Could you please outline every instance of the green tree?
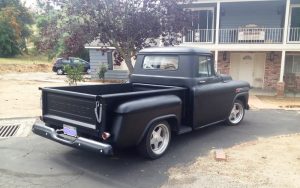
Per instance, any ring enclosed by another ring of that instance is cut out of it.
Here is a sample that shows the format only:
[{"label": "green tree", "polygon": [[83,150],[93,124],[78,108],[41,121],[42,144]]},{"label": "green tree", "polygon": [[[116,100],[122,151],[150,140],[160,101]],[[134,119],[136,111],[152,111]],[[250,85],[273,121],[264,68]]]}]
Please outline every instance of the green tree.
[{"label": "green tree", "polygon": [[6,57],[10,56],[14,56],[23,52],[27,52],[26,41],[29,36],[30,36],[31,32],[29,27],[33,22],[32,17],[27,8],[23,6],[19,0],[1,0],[0,3],[0,47],[1,51],[0,52],[0,56]]},{"label": "green tree", "polygon": [[162,42],[166,45],[172,45],[176,43],[176,35],[184,30],[188,25],[187,19],[189,14],[180,4],[186,0],[96,0],[49,0],[61,6],[58,17],[59,20],[48,24],[46,30],[51,32],[45,32],[43,36],[47,37],[57,44],[63,42],[62,48],[65,54],[74,54],[84,49],[84,45],[93,41],[97,40],[103,44],[115,47],[118,53],[116,59],[120,61],[124,60],[130,72],[134,71],[131,60],[139,50],[147,46],[156,45],[160,36],[164,36]]}]

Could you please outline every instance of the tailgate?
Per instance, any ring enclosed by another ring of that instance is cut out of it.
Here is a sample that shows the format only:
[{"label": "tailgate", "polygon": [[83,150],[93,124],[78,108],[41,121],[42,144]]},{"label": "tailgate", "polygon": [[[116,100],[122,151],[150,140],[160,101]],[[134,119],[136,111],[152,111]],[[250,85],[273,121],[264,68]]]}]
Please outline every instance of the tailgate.
[{"label": "tailgate", "polygon": [[102,105],[99,104],[99,96],[81,93],[48,88],[43,88],[42,91],[43,113],[43,118],[46,124],[52,124],[56,126],[61,127],[65,124],[88,130],[92,129],[97,130],[98,125],[101,123],[102,109]]}]

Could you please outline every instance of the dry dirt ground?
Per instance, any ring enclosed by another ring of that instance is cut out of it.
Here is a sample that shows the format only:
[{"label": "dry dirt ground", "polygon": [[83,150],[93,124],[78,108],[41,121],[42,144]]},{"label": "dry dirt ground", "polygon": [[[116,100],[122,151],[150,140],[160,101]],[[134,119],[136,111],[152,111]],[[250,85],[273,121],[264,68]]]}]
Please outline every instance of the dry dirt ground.
[{"label": "dry dirt ground", "polygon": [[25,73],[21,74],[0,74],[0,118],[25,117],[33,117],[41,115],[40,104],[40,98],[41,92],[39,91],[39,87],[45,87],[65,85],[64,81],[60,82],[46,82],[40,81],[30,80],[30,73]]},{"label": "dry dirt ground", "polygon": [[258,97],[262,102],[277,106],[280,108],[291,109],[300,108],[300,98],[298,97],[292,97],[278,98],[270,96],[258,96]]},{"label": "dry dirt ground", "polygon": [[[171,168],[169,171],[169,182],[163,186],[164,188],[183,187],[191,187],[195,188],[202,187],[275,187],[282,188],[284,187],[291,188],[300,186],[300,135],[298,134],[267,138],[262,138],[258,140],[241,144],[225,150],[227,157],[227,161],[215,161],[213,155],[213,150],[208,156],[199,158],[191,165],[183,167]],[[219,178],[213,178],[217,176]]]},{"label": "dry dirt ground", "polygon": [[[57,75],[51,72],[49,73],[36,72],[32,73],[28,72],[29,73],[12,73],[0,74],[0,118],[27,117],[35,117],[41,115],[40,102],[41,90],[40,92],[39,87],[67,86],[68,84],[65,82],[66,78],[65,76]],[[88,82],[86,83],[79,83],[82,84],[93,84]],[[86,77],[88,78],[88,74]]]},{"label": "dry dirt ground", "polygon": [[8,73],[23,72],[51,72],[52,68],[52,64],[0,64],[0,74]]}]

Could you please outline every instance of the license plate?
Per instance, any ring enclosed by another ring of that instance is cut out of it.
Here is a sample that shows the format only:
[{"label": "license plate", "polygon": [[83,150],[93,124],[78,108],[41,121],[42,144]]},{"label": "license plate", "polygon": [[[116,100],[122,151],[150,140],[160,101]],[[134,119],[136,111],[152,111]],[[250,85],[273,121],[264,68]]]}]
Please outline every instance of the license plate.
[{"label": "license plate", "polygon": [[63,125],[63,130],[64,134],[68,135],[69,136],[76,137],[77,136],[77,132],[76,128],[68,125]]}]

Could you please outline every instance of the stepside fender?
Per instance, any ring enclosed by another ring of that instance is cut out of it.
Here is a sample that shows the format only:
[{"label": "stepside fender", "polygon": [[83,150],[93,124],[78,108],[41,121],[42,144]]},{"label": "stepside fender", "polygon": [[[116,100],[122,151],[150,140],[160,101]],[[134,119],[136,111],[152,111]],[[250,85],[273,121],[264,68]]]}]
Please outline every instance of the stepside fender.
[{"label": "stepside fender", "polygon": [[125,147],[137,145],[142,139],[153,122],[167,120],[173,130],[177,130],[181,122],[182,103],[181,99],[177,96],[173,95],[163,95],[161,96],[156,96],[133,100],[125,102],[119,105],[116,109],[111,131],[113,136],[113,141],[116,146],[121,147]]},{"label": "stepside fender", "polygon": [[[166,115],[155,118],[150,121],[146,126],[142,134],[138,140],[138,143],[137,141],[136,145],[139,144],[147,133],[147,132],[152,124],[157,123],[163,121],[167,121],[169,123],[171,130],[176,131],[180,130],[179,129],[178,119],[177,118],[175,114],[168,114],[170,115]],[[174,122],[175,123],[170,123],[170,122]]]},{"label": "stepside fender", "polygon": [[[232,103],[232,107],[233,105],[235,100],[238,99],[242,99],[240,100],[244,103],[245,109],[249,110],[248,100],[249,96],[249,93],[247,92],[243,92],[236,94],[236,95],[233,100]],[[228,113],[228,115],[230,115],[231,109],[230,109]]]}]

